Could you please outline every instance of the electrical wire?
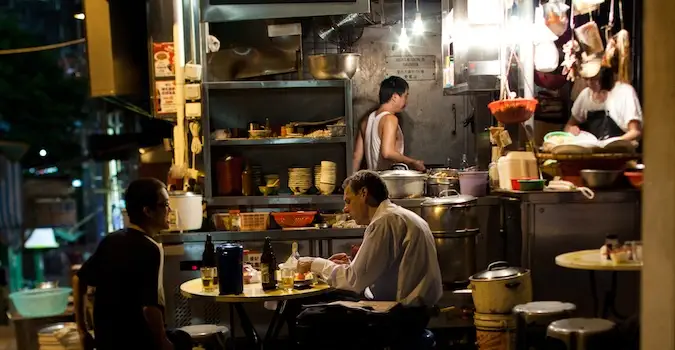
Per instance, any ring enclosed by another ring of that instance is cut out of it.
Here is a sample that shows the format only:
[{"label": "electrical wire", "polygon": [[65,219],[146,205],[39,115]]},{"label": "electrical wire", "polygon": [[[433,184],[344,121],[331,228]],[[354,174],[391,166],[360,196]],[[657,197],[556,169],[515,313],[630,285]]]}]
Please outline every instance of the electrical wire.
[{"label": "electrical wire", "polygon": [[65,47],[80,44],[86,42],[85,38],[80,39],[74,40],[60,43],[40,46],[16,49],[12,49],[0,50],[0,55],[18,54],[45,51]]}]

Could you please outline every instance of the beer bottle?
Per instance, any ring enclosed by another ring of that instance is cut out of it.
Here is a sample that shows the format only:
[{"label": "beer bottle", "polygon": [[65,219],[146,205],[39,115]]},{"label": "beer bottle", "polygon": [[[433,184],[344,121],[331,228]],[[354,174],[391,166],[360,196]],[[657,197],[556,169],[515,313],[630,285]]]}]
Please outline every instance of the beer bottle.
[{"label": "beer bottle", "polygon": [[215,251],[211,235],[207,234],[204,250],[202,256],[202,266],[200,270],[203,286],[204,291],[209,292],[217,290],[218,280],[217,265]]},{"label": "beer bottle", "polygon": [[277,266],[276,259],[272,246],[270,237],[266,237],[263,248],[262,254],[260,260],[260,269],[261,277],[262,289],[266,291],[269,290],[273,290],[277,288],[276,269]]}]

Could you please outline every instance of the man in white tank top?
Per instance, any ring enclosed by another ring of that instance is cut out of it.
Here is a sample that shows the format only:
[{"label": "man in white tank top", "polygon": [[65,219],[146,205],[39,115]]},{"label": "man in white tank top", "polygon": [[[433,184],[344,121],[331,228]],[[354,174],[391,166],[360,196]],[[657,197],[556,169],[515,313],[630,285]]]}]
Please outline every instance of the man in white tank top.
[{"label": "man in white tank top", "polygon": [[381,82],[379,94],[380,107],[360,122],[359,129],[355,144],[353,158],[353,168],[354,172],[358,171],[365,154],[368,170],[380,171],[390,169],[394,163],[403,163],[412,169],[424,172],[425,168],[423,161],[404,156],[404,138],[396,114],[402,112],[406,105],[408,96],[408,83],[402,78],[393,75]]}]

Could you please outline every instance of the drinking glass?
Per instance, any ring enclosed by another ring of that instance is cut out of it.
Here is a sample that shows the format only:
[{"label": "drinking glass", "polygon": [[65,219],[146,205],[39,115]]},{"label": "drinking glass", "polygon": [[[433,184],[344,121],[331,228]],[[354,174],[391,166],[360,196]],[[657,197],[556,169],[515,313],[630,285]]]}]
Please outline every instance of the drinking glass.
[{"label": "drinking glass", "polygon": [[213,292],[217,290],[218,286],[218,282],[217,269],[214,267],[202,267],[200,270],[203,289],[204,292]]},{"label": "drinking glass", "polygon": [[293,290],[294,282],[294,269],[290,268],[282,268],[280,272],[281,278],[281,285],[282,289],[284,289],[288,291],[292,291]]}]

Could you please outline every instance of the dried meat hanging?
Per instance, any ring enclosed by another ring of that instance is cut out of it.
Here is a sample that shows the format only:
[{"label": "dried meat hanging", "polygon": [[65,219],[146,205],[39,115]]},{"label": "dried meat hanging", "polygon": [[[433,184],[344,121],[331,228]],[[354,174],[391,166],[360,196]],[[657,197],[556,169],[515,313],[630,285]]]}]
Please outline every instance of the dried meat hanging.
[{"label": "dried meat hanging", "polygon": [[631,75],[630,70],[631,66],[630,55],[630,41],[628,31],[624,29],[622,0],[618,1],[621,30],[612,37],[611,32],[614,22],[614,0],[611,1],[608,24],[605,28],[605,38],[607,45],[603,58],[603,65],[613,67],[617,73],[618,77],[618,81],[626,83],[631,83]]},{"label": "dried meat hanging", "polygon": [[[509,89],[508,77],[512,62],[514,58],[518,66],[522,71],[522,66],[514,49],[512,47],[505,75],[501,76],[500,96],[500,100],[489,103],[488,106],[491,112],[500,123],[507,124],[515,124],[525,122],[531,118],[535,111],[538,101],[533,98],[516,98],[517,94]],[[530,92],[533,93],[532,87],[526,81],[526,85]]]}]

